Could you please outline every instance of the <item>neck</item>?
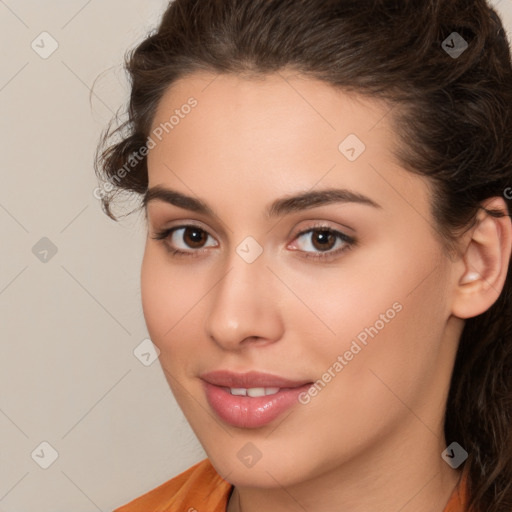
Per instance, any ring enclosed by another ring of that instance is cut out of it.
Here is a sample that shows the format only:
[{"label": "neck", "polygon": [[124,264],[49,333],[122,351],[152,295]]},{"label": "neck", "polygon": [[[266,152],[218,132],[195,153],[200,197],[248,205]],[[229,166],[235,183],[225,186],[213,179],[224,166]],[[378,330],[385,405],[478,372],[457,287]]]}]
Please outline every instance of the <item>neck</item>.
[{"label": "neck", "polygon": [[386,512],[443,512],[450,497],[460,479],[460,471],[453,470],[441,457],[441,453],[446,447],[444,439],[437,437],[414,416],[410,421],[416,424],[414,433],[421,433],[422,440],[415,436],[397,436],[393,439],[379,440],[379,446],[368,447],[367,452],[349,462],[320,473],[313,478],[287,487],[263,488],[235,487],[228,503],[227,512],[257,512],[270,509],[274,512],[318,512],[322,511],[365,512],[372,510]]}]

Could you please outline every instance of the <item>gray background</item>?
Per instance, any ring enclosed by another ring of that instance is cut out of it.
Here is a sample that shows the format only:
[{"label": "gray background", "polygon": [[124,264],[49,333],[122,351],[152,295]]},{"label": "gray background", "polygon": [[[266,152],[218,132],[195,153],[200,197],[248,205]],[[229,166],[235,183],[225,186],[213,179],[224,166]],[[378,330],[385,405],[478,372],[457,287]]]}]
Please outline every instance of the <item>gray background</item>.
[{"label": "gray background", "polygon": [[[91,163],[100,133],[127,99],[128,85],[122,67],[124,52],[146,36],[155,26],[168,1],[164,0],[50,0],[44,1],[0,0],[0,26],[2,57],[0,76],[1,139],[2,147],[0,202],[1,247],[0,272],[1,347],[0,368],[0,512],[108,511],[168,480],[205,456],[171,394],[157,361],[146,367],[148,356],[137,358],[133,351],[148,337],[141,308],[139,278],[145,235],[142,214],[134,214],[117,224],[106,217],[93,193],[98,184]],[[495,1],[496,6],[512,36],[512,0]]]}]

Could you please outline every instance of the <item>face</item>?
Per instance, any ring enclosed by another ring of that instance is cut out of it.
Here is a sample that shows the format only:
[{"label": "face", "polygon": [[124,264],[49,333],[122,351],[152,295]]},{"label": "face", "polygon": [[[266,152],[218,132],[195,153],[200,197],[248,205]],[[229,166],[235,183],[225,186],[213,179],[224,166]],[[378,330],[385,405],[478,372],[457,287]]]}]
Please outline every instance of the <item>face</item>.
[{"label": "face", "polygon": [[176,83],[163,97],[154,118],[148,164],[150,194],[146,206],[148,234],[141,274],[143,308],[149,334],[160,350],[160,362],[177,401],[217,470],[233,484],[272,487],[290,485],[372,460],[384,460],[397,447],[437,445],[444,449],[440,426],[458,334],[450,319],[451,263],[438,239],[430,210],[430,191],[426,180],[401,168],[391,153],[396,142],[391,123],[393,112],[381,102],[339,91],[317,80],[281,73],[256,79],[225,75],[194,74]]}]

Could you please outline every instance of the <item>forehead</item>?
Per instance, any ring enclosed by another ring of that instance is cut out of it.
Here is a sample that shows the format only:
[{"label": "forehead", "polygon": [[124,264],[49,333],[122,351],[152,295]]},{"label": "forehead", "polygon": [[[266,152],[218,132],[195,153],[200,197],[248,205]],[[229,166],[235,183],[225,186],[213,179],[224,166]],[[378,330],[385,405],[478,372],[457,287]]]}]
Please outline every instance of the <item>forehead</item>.
[{"label": "forehead", "polygon": [[315,153],[320,161],[328,154],[334,162],[340,155],[339,145],[345,140],[360,140],[358,151],[364,150],[365,156],[378,149],[382,158],[382,149],[389,149],[393,135],[388,126],[390,107],[378,101],[340,91],[325,83],[288,72],[279,72],[274,74],[249,78],[231,74],[220,75],[201,73],[190,75],[174,83],[163,95],[157,107],[150,134],[157,145],[150,152],[150,160],[172,157],[173,165],[180,165],[184,156],[190,167],[203,162],[206,154],[211,162],[226,168],[248,165],[248,157],[258,167],[271,162],[274,169],[285,164],[290,165],[304,158],[315,167]]},{"label": "forehead", "polygon": [[[220,75],[203,73],[190,75],[176,82],[161,98],[152,123],[151,135],[156,144],[148,154],[149,186],[166,183],[188,188],[198,195],[205,197],[212,194],[212,183],[219,196],[228,198],[235,184],[247,195],[263,190],[284,194],[311,188],[320,183],[326,186],[342,186],[366,193],[373,191],[384,194],[396,202],[402,195],[414,194],[417,201],[427,200],[425,184],[418,176],[404,170],[394,158],[392,151],[398,139],[392,129],[393,109],[387,102],[337,89],[321,81],[295,74],[288,71],[257,77],[244,77],[230,74]],[[291,175],[294,189],[290,190]]]},{"label": "forehead", "polygon": [[[257,76],[245,76],[230,74],[195,73],[182,78],[170,86],[163,95],[158,104],[152,125],[152,131],[165,125],[175,113],[180,115],[180,110],[189,110],[186,106],[191,98],[197,101],[197,106],[192,110],[193,117],[201,121],[205,120],[226,132],[235,128],[242,127],[262,128],[270,135],[280,134],[280,139],[288,132],[285,128],[294,127],[293,136],[296,137],[300,128],[311,127],[310,132],[320,130],[322,135],[339,137],[346,130],[367,134],[375,129],[387,130],[389,118],[385,119],[391,108],[388,103],[376,98],[372,98],[335,88],[330,84],[289,71],[281,71],[273,74]],[[183,126],[178,130],[175,124],[172,131],[183,131]],[[183,121],[183,112],[179,118]],[[271,123],[278,120],[278,125]]]}]

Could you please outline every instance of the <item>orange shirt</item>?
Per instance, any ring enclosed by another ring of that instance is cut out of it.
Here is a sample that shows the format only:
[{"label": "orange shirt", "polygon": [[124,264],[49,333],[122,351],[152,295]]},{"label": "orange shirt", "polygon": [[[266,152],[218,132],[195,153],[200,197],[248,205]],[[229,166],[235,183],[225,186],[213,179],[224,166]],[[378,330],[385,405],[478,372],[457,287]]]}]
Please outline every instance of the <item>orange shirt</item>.
[{"label": "orange shirt", "polygon": [[[227,503],[233,486],[222,478],[216,471],[209,460],[205,459],[191,467],[182,473],[154,489],[123,506],[114,510],[113,512],[226,512]],[[457,486],[443,512],[465,512],[464,486]]]}]

